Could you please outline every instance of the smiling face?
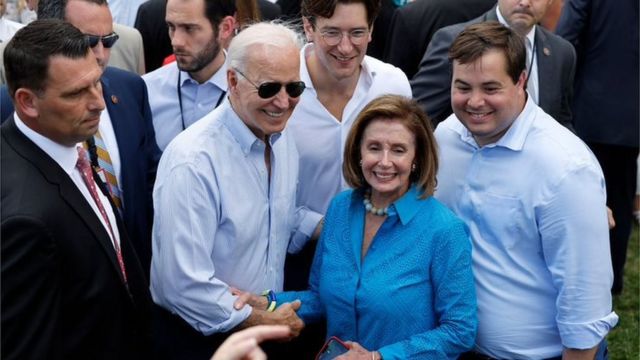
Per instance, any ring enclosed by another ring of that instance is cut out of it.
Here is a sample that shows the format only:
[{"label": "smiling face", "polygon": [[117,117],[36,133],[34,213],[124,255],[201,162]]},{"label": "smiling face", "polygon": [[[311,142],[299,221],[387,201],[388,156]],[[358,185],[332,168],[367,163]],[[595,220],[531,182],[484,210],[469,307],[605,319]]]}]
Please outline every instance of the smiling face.
[{"label": "smiling face", "polygon": [[518,33],[522,35],[526,35],[536,23],[540,22],[553,0],[498,0],[498,6],[501,13],[504,17],[509,25]]},{"label": "smiling face", "polygon": [[[317,63],[317,67],[310,66],[310,71],[316,68],[337,81],[358,76],[360,66],[366,54],[368,44],[371,40],[371,35],[367,20],[367,14],[365,5],[361,3],[352,3],[346,4],[338,3],[331,18],[315,17],[315,27],[307,18],[303,19],[305,33],[308,39],[314,43],[314,51],[312,56]],[[332,32],[342,32],[342,38],[338,44],[330,46],[322,35]],[[365,35],[357,45],[353,43],[349,35],[359,32],[366,31]]]},{"label": "smiling face", "polygon": [[506,70],[506,58],[502,51],[493,49],[486,52],[474,62],[467,64],[460,64],[458,60],[454,60],[451,93],[451,100],[453,111],[457,117],[473,135],[478,145],[483,146],[497,141],[502,137],[523,109],[526,100],[524,87],[525,79],[525,73],[523,72],[515,85]]},{"label": "smiling face", "polygon": [[246,63],[246,68],[241,70],[246,78],[230,68],[227,72],[231,103],[233,108],[238,115],[258,139],[264,139],[271,134],[281,132],[284,128],[299,99],[290,97],[283,86],[275,96],[265,99],[260,97],[254,83],[257,87],[266,82],[277,82],[284,84],[300,80],[299,69],[299,50],[292,44],[285,48],[266,45],[255,45],[248,49],[247,53],[251,54]]},{"label": "smiling face", "polygon": [[402,196],[409,189],[412,166],[415,160],[416,144],[415,137],[399,119],[374,119],[365,128],[360,145],[360,151],[362,162],[362,172],[366,182],[372,187],[371,200],[376,207],[382,207],[387,206]]},{"label": "smiling face", "polygon": [[23,88],[17,90],[17,92],[29,92],[25,95],[15,95],[31,97],[30,106],[26,111],[28,116],[24,120],[33,130],[62,145],[72,146],[89,138],[95,134],[98,129],[101,111],[105,108],[100,80],[102,73],[93,54],[88,53],[86,57],[78,59],[73,59],[62,56],[54,56],[50,60],[45,90],[40,94]]}]

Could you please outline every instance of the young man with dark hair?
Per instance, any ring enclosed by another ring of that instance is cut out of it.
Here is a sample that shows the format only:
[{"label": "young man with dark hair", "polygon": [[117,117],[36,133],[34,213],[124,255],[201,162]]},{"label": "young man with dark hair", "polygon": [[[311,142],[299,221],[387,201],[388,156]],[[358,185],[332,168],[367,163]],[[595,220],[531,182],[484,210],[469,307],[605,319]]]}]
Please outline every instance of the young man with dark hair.
[{"label": "young man with dark hair", "polygon": [[613,311],[610,290],[612,281],[604,182],[602,172],[595,158],[584,143],[536,105],[526,91],[525,45],[520,35],[497,22],[473,24],[460,33],[450,48],[449,57],[453,64],[451,103],[454,113],[438,126],[435,133],[440,149],[440,165],[436,197],[448,206],[469,226],[473,248],[473,266],[478,304],[478,329],[475,351],[464,359],[515,359],[525,358],[548,359],[595,359],[603,359],[606,354],[605,336],[617,323],[618,317]]}]

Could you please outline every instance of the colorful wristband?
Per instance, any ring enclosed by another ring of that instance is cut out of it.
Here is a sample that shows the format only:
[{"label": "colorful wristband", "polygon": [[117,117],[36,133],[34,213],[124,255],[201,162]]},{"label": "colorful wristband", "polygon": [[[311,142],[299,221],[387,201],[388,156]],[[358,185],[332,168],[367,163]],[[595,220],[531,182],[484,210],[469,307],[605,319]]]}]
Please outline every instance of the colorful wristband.
[{"label": "colorful wristband", "polygon": [[268,303],[266,310],[266,311],[271,312],[272,312],[276,309],[277,305],[277,301],[275,293],[271,290],[265,290],[262,294],[263,297],[264,295],[267,299]]}]

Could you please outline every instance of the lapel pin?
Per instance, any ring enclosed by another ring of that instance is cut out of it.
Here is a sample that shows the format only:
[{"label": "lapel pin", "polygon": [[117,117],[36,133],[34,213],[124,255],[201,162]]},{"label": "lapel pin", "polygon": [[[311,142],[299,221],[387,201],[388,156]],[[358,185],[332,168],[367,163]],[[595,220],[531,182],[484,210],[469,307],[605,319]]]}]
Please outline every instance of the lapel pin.
[{"label": "lapel pin", "polygon": [[115,95],[111,95],[111,100],[113,104],[117,104],[119,101],[117,96]]},{"label": "lapel pin", "polygon": [[545,56],[549,56],[551,53],[550,49],[548,47],[544,47],[543,50],[543,52]]}]

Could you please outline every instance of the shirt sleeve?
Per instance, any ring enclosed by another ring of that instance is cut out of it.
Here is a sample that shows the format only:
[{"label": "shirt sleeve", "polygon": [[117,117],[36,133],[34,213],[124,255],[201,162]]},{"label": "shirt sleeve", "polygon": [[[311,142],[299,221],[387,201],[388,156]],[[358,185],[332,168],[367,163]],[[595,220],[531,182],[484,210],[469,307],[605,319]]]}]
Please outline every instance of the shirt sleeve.
[{"label": "shirt sleeve", "polygon": [[288,248],[288,252],[293,254],[298,253],[312,236],[318,224],[322,218],[321,214],[313,211],[305,207],[297,207],[295,215],[295,220],[294,231]]},{"label": "shirt sleeve", "polygon": [[556,319],[563,346],[576,349],[588,349],[598,344],[617,323],[618,317],[612,310],[612,300],[610,290],[613,278],[609,244],[609,234],[606,210],[606,191],[602,174],[596,164],[584,164],[571,170],[547,191],[551,197],[536,210],[543,249],[543,255],[558,294],[556,301],[557,311]]},{"label": "shirt sleeve", "polygon": [[250,316],[251,309],[248,305],[237,311],[232,307],[236,298],[230,293],[228,285],[216,278],[216,268],[211,256],[218,228],[219,212],[219,190],[215,182],[215,177],[210,174],[201,173],[202,169],[192,164],[183,164],[163,169],[162,160],[154,195],[155,213],[153,231],[153,252],[151,278],[151,289],[154,302],[178,315],[197,330],[206,335],[218,332],[228,332]]},{"label": "shirt sleeve", "polygon": [[[471,260],[471,242],[465,226],[460,222],[449,227],[445,227],[436,233],[434,243],[432,265],[429,269],[434,287],[434,310],[437,320],[437,326],[431,330],[414,335],[402,341],[388,345],[378,349],[384,359],[407,359],[422,358],[445,359],[457,359],[460,354],[472,348],[477,330],[476,300]],[[415,314],[418,322],[420,314]]]}]

